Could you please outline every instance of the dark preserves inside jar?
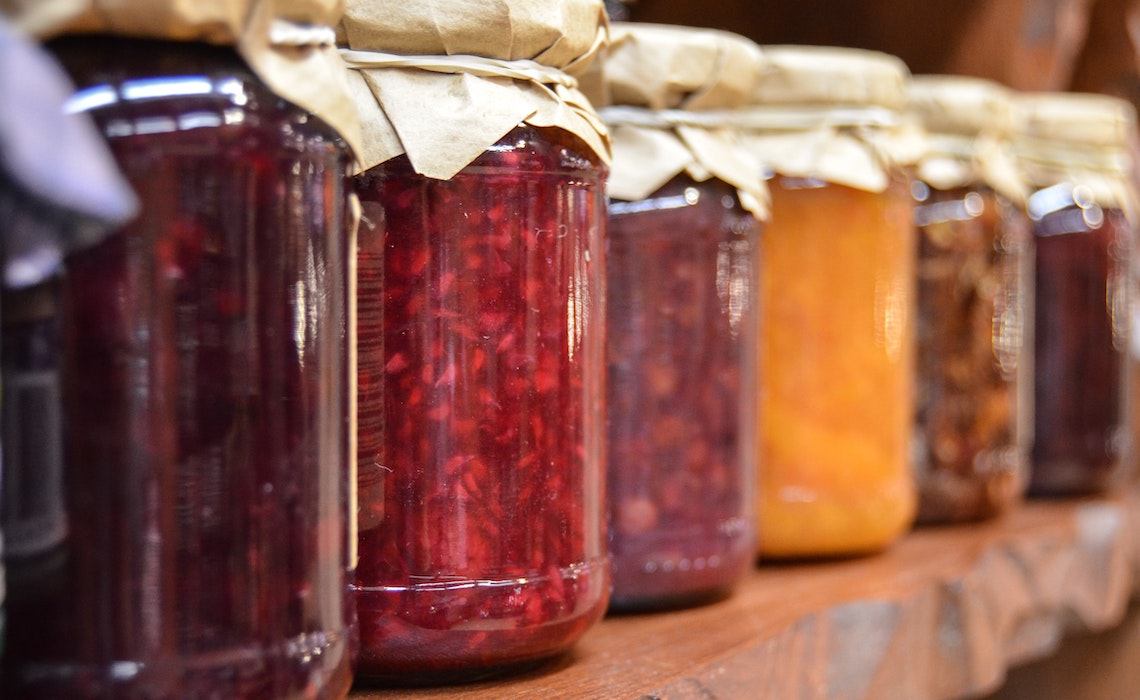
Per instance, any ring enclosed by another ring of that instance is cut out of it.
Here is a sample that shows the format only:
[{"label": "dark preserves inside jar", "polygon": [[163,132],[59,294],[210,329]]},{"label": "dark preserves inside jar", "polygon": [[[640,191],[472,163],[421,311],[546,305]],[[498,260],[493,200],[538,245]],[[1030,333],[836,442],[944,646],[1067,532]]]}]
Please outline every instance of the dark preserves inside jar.
[{"label": "dark preserves inside jar", "polygon": [[920,496],[918,520],[926,523],[970,520],[994,516],[1011,506],[1023,493],[1028,474],[1027,411],[1031,410],[1020,380],[1026,367],[1023,313],[1029,300],[1023,287],[1030,279],[1024,270],[1029,263],[1028,218],[987,187],[965,187],[939,191],[916,182],[914,190],[920,195],[914,216],[920,233],[918,272],[918,368],[915,467]]},{"label": "dark preserves inside jar", "polygon": [[759,226],[753,216],[741,208],[733,188],[715,179],[700,184],[680,175],[646,200],[611,203],[608,234],[607,341],[608,494],[610,501],[610,542],[614,565],[613,610],[685,604],[726,594],[751,566],[755,553],[752,505],[757,396],[755,391],[757,238]]},{"label": "dark preserves inside jar", "polygon": [[[229,48],[95,37],[59,40],[51,45],[80,89],[71,104],[93,116],[142,204],[139,218],[102,242],[67,257],[57,290],[59,337],[42,362],[59,366],[59,412],[62,428],[62,489],[69,529],[59,544],[31,557],[11,558],[10,635],[4,666],[4,690],[10,697],[341,697],[351,681],[352,616],[346,583],[348,466],[347,239],[344,184],[348,158],[342,141],[322,123],[270,93]],[[11,334],[4,328],[5,371],[21,370],[18,346],[43,341],[47,335]],[[28,477],[34,462],[4,464]]]},{"label": "dark preserves inside jar", "polygon": [[1036,250],[1035,355],[1035,423],[1030,488],[1033,495],[1068,495],[1108,490],[1122,475],[1128,435],[1124,417],[1128,328],[1126,281],[1131,252],[1131,229],[1122,212],[1088,203],[1071,186],[1059,185],[1034,195],[1040,203],[1056,202],[1033,223]]},{"label": "dark preserves inside jar", "polygon": [[605,553],[602,504],[603,294],[603,168],[578,139],[560,130],[519,126],[449,181],[416,175],[403,155],[356,177],[363,213],[360,236],[358,299],[360,557],[355,586],[362,637],[361,675],[398,683],[431,682],[477,674],[549,656],[566,648],[603,614],[609,591],[609,561]]}]

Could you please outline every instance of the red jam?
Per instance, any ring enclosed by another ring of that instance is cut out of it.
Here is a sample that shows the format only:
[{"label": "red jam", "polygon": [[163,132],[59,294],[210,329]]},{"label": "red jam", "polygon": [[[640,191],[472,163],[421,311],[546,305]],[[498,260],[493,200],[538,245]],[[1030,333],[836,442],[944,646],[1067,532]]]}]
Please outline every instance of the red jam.
[{"label": "red jam", "polygon": [[602,502],[603,386],[603,169],[580,141],[562,131],[520,126],[448,181],[417,176],[403,155],[356,177],[363,210],[358,259],[359,471],[360,556],[355,587],[362,639],[359,674],[395,683],[438,682],[540,659],[564,650],[603,614],[609,591],[609,561],[605,552]]},{"label": "red jam", "polygon": [[1029,381],[1024,316],[1031,307],[1027,217],[987,187],[966,187],[938,190],[916,182],[912,190],[921,195],[914,214],[919,233],[918,286],[917,432],[914,457],[919,495],[918,521],[926,523],[957,522],[991,517],[1008,509],[1023,495],[1028,476]]},{"label": "red jam", "polygon": [[[350,685],[354,631],[347,587],[348,359],[346,328],[348,252],[344,186],[349,158],[334,131],[266,90],[230,48],[109,38],[61,39],[51,45],[80,89],[72,102],[93,117],[142,203],[141,216],[109,238],[66,259],[55,302],[60,332],[49,362],[58,366],[63,494],[69,531],[61,543],[32,557],[11,558],[10,643],[4,661],[4,691],[10,697],[110,697],[187,698],[342,697]],[[5,328],[5,370],[20,371],[9,363],[9,331]]]},{"label": "red jam", "polygon": [[1082,206],[1069,202],[1046,213],[1034,223],[1036,252],[1035,349],[1035,423],[1030,488],[1033,495],[1069,495],[1107,491],[1122,477],[1128,447],[1125,417],[1125,372],[1128,347],[1128,323],[1125,288],[1131,253],[1131,229],[1122,212],[1091,205]]},{"label": "red jam", "polygon": [[753,563],[755,549],[753,503],[757,397],[755,388],[758,225],[754,217],[740,207],[733,187],[716,180],[699,183],[680,175],[644,201],[611,203],[607,268],[607,353],[608,486],[614,578],[612,611],[695,603],[727,594]]}]

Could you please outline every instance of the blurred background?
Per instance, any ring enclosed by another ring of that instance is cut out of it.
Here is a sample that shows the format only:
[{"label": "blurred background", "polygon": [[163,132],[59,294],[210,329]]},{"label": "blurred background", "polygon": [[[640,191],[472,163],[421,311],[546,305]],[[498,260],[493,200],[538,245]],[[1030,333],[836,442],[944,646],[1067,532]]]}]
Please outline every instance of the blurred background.
[{"label": "blurred background", "polygon": [[740,0],[606,0],[613,18],[717,28],[742,34],[762,44],[793,43],[857,47],[882,51],[901,57],[914,73],[949,73],[988,78],[1020,90],[1067,90],[1104,93],[1122,97],[1140,107],[1140,75],[1137,46],[1140,41],[1140,0],[789,0],[782,2]]}]

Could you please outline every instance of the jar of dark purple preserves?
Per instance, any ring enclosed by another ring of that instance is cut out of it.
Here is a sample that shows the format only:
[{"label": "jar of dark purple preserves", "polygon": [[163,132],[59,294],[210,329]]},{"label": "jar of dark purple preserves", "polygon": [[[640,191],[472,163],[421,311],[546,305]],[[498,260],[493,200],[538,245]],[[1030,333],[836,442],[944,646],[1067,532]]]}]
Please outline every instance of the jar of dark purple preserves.
[{"label": "jar of dark purple preserves", "polygon": [[922,147],[911,188],[916,201],[914,216],[919,235],[918,276],[916,429],[913,454],[919,496],[918,521],[924,523],[957,522],[992,517],[1010,509],[1023,496],[1029,473],[1028,447],[1032,416],[1032,382],[1027,314],[1032,311],[1032,254],[1023,180],[1018,175],[1008,143],[1013,125],[1011,96],[1006,89],[989,81],[966,76],[913,76],[908,85],[908,112],[923,128]]},{"label": "jar of dark purple preserves", "polygon": [[1126,101],[1100,94],[1023,94],[1016,99],[1021,121],[1015,143],[1019,162],[1034,190],[1027,202],[1035,244],[1034,381],[1035,399],[1030,488],[1032,495],[1060,496],[1111,491],[1125,476],[1129,437],[1127,418],[1131,406],[1126,375],[1130,332],[1127,285],[1134,243],[1135,192],[1130,180],[1129,146],[1136,127],[1135,111]]},{"label": "jar of dark purple preserves", "polygon": [[[601,65],[600,95],[593,98],[613,132],[615,158],[611,175],[607,253],[607,471],[614,586],[610,609],[616,611],[688,605],[726,596],[751,567],[755,556],[754,500],[756,428],[757,261],[761,223],[746,205],[759,212],[766,193],[756,164],[740,158],[731,127],[731,110],[749,100],[761,64],[759,47],[743,37],[718,31],[633,23],[612,23],[610,46]],[[656,73],[647,81],[645,66],[654,59],[686,69]],[[637,149],[636,143],[660,142],[654,150]],[[689,153],[692,166],[668,154]]]},{"label": "jar of dark purple preserves", "polygon": [[[351,239],[345,183],[351,155],[338,129],[269,89],[232,46],[103,35],[62,35],[48,44],[78,88],[68,105],[94,120],[141,204],[138,216],[104,240],[68,255],[38,314],[3,328],[5,368],[56,375],[59,392],[43,394],[58,422],[65,537],[31,556],[12,560],[10,647],[3,663],[4,691],[9,697],[338,698],[347,692],[356,637],[347,581],[349,572],[350,358],[348,343]],[[27,473],[36,463],[4,465]],[[28,427],[38,416],[25,415],[16,423]]]},{"label": "jar of dark purple preserves", "polygon": [[[592,110],[559,66],[591,49],[604,26],[601,1],[576,0],[565,17],[548,26],[522,12],[511,15],[513,42],[494,32],[457,60],[435,42],[469,34],[459,0],[437,37],[399,29],[414,24],[414,11],[398,1],[349,3],[345,24],[352,46],[343,55],[375,94],[360,110],[369,115],[381,104],[386,121],[364,121],[365,131],[405,134],[406,119],[437,131],[422,144],[409,134],[400,152],[383,152],[384,138],[365,146],[365,170],[354,178],[362,209],[358,265],[359,563],[354,584],[363,644],[358,674],[386,684],[434,683],[479,677],[550,657],[569,648],[604,613],[610,585],[602,506],[604,230],[606,151]],[[483,122],[453,122],[456,95],[469,102],[460,111],[494,116],[504,106],[501,80],[482,77],[489,70],[507,76],[520,106],[514,121],[464,158],[459,142],[475,143]],[[562,34],[563,58],[542,63],[550,31]],[[535,61],[516,62],[498,54],[507,47]],[[396,56],[383,49],[396,44],[415,56]],[[440,114],[424,113],[422,105],[439,105]],[[552,120],[529,117],[558,111]],[[416,87],[404,79],[417,71]]]}]

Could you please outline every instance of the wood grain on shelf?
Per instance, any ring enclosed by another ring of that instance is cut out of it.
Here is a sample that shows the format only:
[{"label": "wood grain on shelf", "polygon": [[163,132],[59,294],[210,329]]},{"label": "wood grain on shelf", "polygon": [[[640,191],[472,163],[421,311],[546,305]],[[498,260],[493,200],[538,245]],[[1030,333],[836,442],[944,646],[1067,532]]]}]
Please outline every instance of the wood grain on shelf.
[{"label": "wood grain on shelf", "polygon": [[1131,500],[1091,499],[1060,502],[1030,502],[995,522],[917,530],[883,554],[856,559],[760,566],[732,598],[695,609],[608,618],[584,637],[572,653],[532,672],[490,682],[431,689],[356,689],[351,700],[387,700],[391,698],[575,698],[656,698],[663,700],[750,698],[842,699],[903,698],[914,700],[966,697],[991,691],[1001,683],[1008,668],[1053,653],[1067,630],[1098,631],[1117,625],[1126,611],[1140,563],[1136,545],[1140,519]]}]

